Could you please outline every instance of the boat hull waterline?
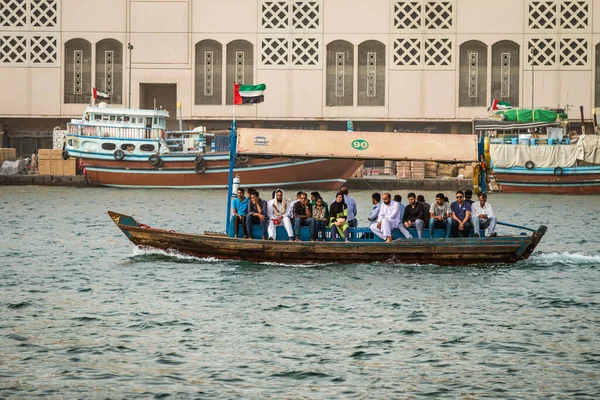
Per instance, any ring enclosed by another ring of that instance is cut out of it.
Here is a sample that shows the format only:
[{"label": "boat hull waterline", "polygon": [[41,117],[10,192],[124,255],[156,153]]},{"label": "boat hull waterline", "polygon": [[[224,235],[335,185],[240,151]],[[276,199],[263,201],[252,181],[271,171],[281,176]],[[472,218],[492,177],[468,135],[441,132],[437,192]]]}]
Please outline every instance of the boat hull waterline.
[{"label": "boat hull waterline", "polygon": [[525,235],[513,236],[500,236],[492,238],[407,239],[396,240],[390,244],[381,242],[295,242],[230,238],[223,234],[191,234],[159,229],[154,229],[138,224],[133,217],[109,211],[110,217],[132,243],[140,247],[179,252],[203,258],[207,257],[258,262],[270,262],[286,264],[335,263],[345,264],[374,262],[404,264],[468,265],[473,264],[491,264],[514,263],[529,257],[545,233],[546,227],[542,226],[530,236]]}]

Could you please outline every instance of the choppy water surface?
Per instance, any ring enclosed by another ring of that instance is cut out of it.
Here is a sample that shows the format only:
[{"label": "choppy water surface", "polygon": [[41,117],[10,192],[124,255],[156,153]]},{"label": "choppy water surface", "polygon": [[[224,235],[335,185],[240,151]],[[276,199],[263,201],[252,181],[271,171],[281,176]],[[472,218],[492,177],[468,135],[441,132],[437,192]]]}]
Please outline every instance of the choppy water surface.
[{"label": "choppy water surface", "polygon": [[[211,260],[135,250],[105,214],[108,209],[131,214],[148,225],[190,232],[223,229],[224,192],[0,187],[0,398],[25,398],[43,396],[54,398],[415,398],[600,398],[600,224],[596,223],[599,197],[490,195],[490,201],[500,219],[529,226],[548,225],[549,231],[531,260],[509,266],[461,267],[366,265],[285,266]],[[359,212],[365,222],[371,193],[357,192]]]}]

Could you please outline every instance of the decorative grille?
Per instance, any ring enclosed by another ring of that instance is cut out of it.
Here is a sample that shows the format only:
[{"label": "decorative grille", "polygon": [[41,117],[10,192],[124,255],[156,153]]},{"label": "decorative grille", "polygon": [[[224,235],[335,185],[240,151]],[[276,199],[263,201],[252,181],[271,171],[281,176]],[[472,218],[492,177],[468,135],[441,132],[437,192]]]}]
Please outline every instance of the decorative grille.
[{"label": "decorative grille", "polygon": [[335,97],[344,97],[345,87],[345,52],[336,52],[335,58],[336,62],[335,81]]},{"label": "decorative grille", "polygon": [[277,37],[273,37],[269,38],[263,38],[261,42],[261,60],[264,65],[278,65],[280,66],[288,64],[288,52],[289,42],[287,38]]},{"label": "decorative grille", "polygon": [[424,64],[427,66],[449,66],[452,62],[452,40],[448,38],[428,38],[425,40],[424,57]]},{"label": "decorative grille", "polygon": [[555,29],[557,25],[557,18],[556,14],[557,10],[557,4],[553,1],[531,1],[528,5],[528,20],[529,28],[534,29]]},{"label": "decorative grille", "polygon": [[287,2],[283,1],[277,2],[264,2],[261,7],[261,24],[262,28],[267,29],[284,29],[288,28],[289,10]]},{"label": "decorative grille", "polygon": [[113,92],[113,88],[114,66],[114,51],[105,51],[105,91],[112,96]]},{"label": "decorative grille", "polygon": [[299,66],[313,65],[317,65],[319,61],[319,42],[317,38],[294,38],[292,42],[292,64]]},{"label": "decorative grille", "polygon": [[30,53],[30,59],[32,63],[37,64],[49,64],[57,62],[57,37],[53,36],[34,36],[31,38]]},{"label": "decorative grille", "polygon": [[244,84],[245,62],[245,54],[242,50],[242,52],[236,52],[235,55],[235,82],[238,84]]},{"label": "decorative grille", "polygon": [[510,66],[511,56],[510,52],[501,52],[500,71],[501,78],[500,81],[500,98],[510,98]]},{"label": "decorative grille", "polygon": [[416,66],[420,65],[421,53],[421,40],[416,38],[396,38],[393,43],[393,64],[399,66]]},{"label": "decorative grille", "polygon": [[589,9],[587,1],[565,1],[560,4],[560,26],[564,29],[584,29],[588,28]]},{"label": "decorative grille", "polygon": [[474,98],[478,97],[478,67],[479,69],[478,60],[478,52],[468,52],[468,95],[470,98]]},{"label": "decorative grille", "polygon": [[78,94],[82,94],[83,86],[83,50],[74,50],[74,86],[73,93],[77,95]]},{"label": "decorative grille", "polygon": [[27,2],[24,0],[0,0],[0,27],[23,27],[27,25]]},{"label": "decorative grille", "polygon": [[425,2],[424,25],[426,29],[439,29],[446,30],[451,28],[453,23],[453,7],[451,2]]},{"label": "decorative grille", "polygon": [[367,97],[376,97],[376,52],[367,52],[367,71],[366,75],[367,83]]},{"label": "decorative grille", "polygon": [[554,66],[556,63],[555,51],[556,53],[556,40],[552,38],[531,38],[528,42],[528,61],[530,65],[539,66]]},{"label": "decorative grille", "polygon": [[420,2],[398,2],[394,4],[394,9],[393,24],[395,29],[420,29],[422,18],[422,6]]},{"label": "decorative grille", "polygon": [[559,53],[559,64],[562,66],[583,66],[587,65],[588,59],[588,41],[583,38],[561,38],[559,45],[560,46]]},{"label": "decorative grille", "polygon": [[0,62],[4,64],[9,63],[21,64],[27,62],[27,51],[26,38],[23,36],[0,36]]},{"label": "decorative grille", "polygon": [[204,54],[204,96],[213,96],[214,90],[213,91],[214,68],[214,53],[211,51],[205,51]]},{"label": "decorative grille", "polygon": [[58,1],[54,0],[32,0],[30,4],[31,8],[30,14],[31,22],[30,21],[31,26],[36,28],[43,27],[53,27],[57,26],[58,8]]},{"label": "decorative grille", "polygon": [[296,1],[292,3],[292,25],[294,29],[315,29],[319,27],[320,17],[320,8],[319,3],[315,2],[306,2]]}]

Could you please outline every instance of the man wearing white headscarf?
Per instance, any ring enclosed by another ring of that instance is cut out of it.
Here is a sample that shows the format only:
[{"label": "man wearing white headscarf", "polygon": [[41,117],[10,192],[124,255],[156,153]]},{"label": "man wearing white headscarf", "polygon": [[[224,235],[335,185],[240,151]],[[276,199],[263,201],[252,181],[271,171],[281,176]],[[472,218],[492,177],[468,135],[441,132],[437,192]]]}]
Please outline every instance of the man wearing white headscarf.
[{"label": "man wearing white headscarf", "polygon": [[283,225],[287,233],[290,240],[294,240],[294,234],[291,221],[288,215],[288,210],[291,208],[288,202],[284,197],[284,193],[282,189],[277,189],[274,194],[274,198],[267,203],[267,214],[269,219],[268,232],[269,239],[272,240],[276,238],[276,229],[278,225]]}]

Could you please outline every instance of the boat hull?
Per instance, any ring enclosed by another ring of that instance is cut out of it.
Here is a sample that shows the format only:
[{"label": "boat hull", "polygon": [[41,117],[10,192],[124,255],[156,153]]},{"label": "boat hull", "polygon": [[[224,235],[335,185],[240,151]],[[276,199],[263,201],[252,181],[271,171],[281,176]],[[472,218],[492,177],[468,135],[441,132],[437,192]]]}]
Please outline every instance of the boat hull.
[{"label": "boat hull", "polygon": [[509,236],[489,238],[412,239],[397,240],[389,244],[380,242],[297,242],[238,239],[216,234],[189,234],[150,228],[140,225],[131,217],[113,212],[108,212],[112,219],[132,243],[143,248],[151,248],[188,254],[200,257],[266,262],[303,264],[310,263],[369,263],[373,262],[415,264],[458,265],[512,263],[528,258],[547,229],[543,226],[531,236]]},{"label": "boat hull", "polygon": [[558,175],[553,168],[549,168],[528,170],[525,168],[494,168],[494,174],[496,181],[504,193],[553,194],[600,194],[600,167],[578,167],[574,168],[563,168]]}]

